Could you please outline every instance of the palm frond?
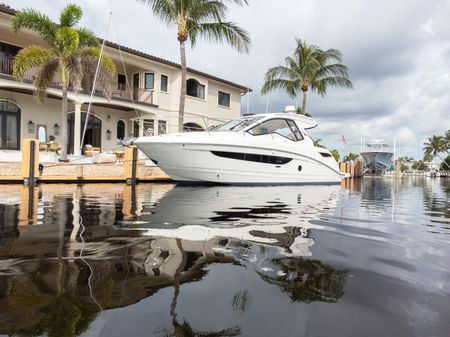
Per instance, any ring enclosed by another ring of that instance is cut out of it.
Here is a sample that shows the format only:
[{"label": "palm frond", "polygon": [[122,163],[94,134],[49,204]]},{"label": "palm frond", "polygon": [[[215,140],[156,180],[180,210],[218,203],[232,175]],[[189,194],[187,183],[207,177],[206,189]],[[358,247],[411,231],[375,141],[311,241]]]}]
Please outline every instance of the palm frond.
[{"label": "palm frond", "polygon": [[149,5],[153,14],[164,22],[168,24],[177,22],[178,17],[180,13],[176,5],[177,1],[169,0],[136,0]]},{"label": "palm frond", "polygon": [[[83,49],[79,51],[79,56],[82,58],[88,58],[90,57],[96,60],[96,63],[100,57],[101,52],[100,48],[90,47],[92,48],[83,48]],[[101,62],[104,69],[109,74],[114,76],[116,73],[116,68],[115,64],[112,59],[108,56],[104,54],[102,54]]]},{"label": "palm frond", "polygon": [[52,22],[48,16],[33,9],[28,8],[16,14],[12,19],[12,26],[13,30],[17,33],[20,29],[25,28],[35,31],[39,34],[41,38],[51,45],[53,45],[57,29],[56,25]]},{"label": "palm frond", "polygon": [[74,53],[77,49],[79,45],[79,36],[75,28],[68,27],[63,27],[58,29],[56,33],[55,42],[55,47],[59,55],[65,56],[66,57]]},{"label": "palm frond", "polygon": [[79,37],[79,46],[82,47],[98,47],[100,43],[98,39],[92,31],[88,29],[84,28],[77,28],[77,32]]},{"label": "palm frond", "polygon": [[31,45],[20,50],[18,54],[15,57],[13,63],[13,76],[20,80],[25,76],[27,72],[34,67],[39,66],[48,62],[52,60],[55,56],[51,50],[41,46]]},{"label": "palm frond", "polygon": [[266,94],[277,89],[285,91],[291,98],[295,98],[300,90],[299,91],[299,86],[297,82],[296,81],[281,79],[272,79],[271,81],[265,82],[262,88],[261,92],[262,94]]},{"label": "palm frond", "polygon": [[48,87],[52,84],[58,71],[59,63],[57,58],[53,58],[52,60],[41,65],[37,74],[33,82],[35,89],[35,95],[38,101],[42,103],[42,101],[46,95],[46,91]]},{"label": "palm frond", "polygon": [[83,14],[81,7],[77,5],[73,4],[69,4],[64,8],[60,14],[60,18],[59,19],[61,28],[62,27],[72,27],[76,25],[80,20]]},{"label": "palm frond", "polygon": [[221,42],[225,41],[233,47],[239,52],[243,52],[248,53],[251,42],[248,32],[241,28],[237,24],[230,22],[218,22],[216,23],[203,23],[199,25],[197,30],[191,33],[190,37],[192,45],[195,45],[197,34],[211,41]]}]

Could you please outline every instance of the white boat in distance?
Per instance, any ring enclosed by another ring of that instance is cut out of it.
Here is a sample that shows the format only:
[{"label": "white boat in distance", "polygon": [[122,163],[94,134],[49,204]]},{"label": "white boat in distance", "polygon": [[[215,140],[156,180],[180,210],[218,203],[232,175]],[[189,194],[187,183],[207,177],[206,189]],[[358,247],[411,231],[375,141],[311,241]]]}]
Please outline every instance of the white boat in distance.
[{"label": "white boat in distance", "polygon": [[302,115],[287,113],[274,113],[247,116],[235,119],[206,131],[169,134],[164,135],[138,138],[134,143],[156,164],[174,180],[178,182],[234,184],[322,184],[339,183],[344,176],[339,170],[337,163],[327,149],[315,146],[307,131],[317,126],[317,122],[311,118]]},{"label": "white boat in distance", "polygon": [[378,175],[382,174],[389,169],[392,164],[394,155],[393,152],[388,150],[388,145],[383,143],[383,140],[373,140],[366,145],[368,151],[361,152],[360,154],[363,159],[365,164],[364,171],[365,174],[373,174]]}]

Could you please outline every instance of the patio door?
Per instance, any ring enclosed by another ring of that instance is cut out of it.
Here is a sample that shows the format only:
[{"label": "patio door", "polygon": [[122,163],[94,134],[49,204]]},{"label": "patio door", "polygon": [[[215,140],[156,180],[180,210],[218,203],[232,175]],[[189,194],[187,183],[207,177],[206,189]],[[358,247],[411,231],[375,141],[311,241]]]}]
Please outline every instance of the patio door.
[{"label": "patio door", "polygon": [[[101,148],[102,134],[102,121],[94,115],[90,114],[86,129],[86,131],[82,148],[88,144],[92,146]],[[74,123],[75,125],[74,117],[74,113],[69,113],[68,118],[68,153],[74,153]],[[82,111],[81,116],[80,139],[81,139],[87,115],[88,114]]]},{"label": "patio door", "polygon": [[139,88],[140,78],[139,73],[135,73],[134,75],[133,73],[133,100],[139,100]]},{"label": "patio door", "polygon": [[0,149],[20,150],[20,109],[14,104],[10,102],[6,101],[0,101]]}]

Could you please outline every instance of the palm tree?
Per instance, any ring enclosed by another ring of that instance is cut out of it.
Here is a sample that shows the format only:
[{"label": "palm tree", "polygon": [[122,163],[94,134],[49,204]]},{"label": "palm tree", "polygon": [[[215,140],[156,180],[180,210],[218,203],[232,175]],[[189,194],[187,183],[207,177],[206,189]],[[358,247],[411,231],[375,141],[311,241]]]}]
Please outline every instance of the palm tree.
[{"label": "palm tree", "polygon": [[335,149],[331,151],[331,154],[336,161],[337,162],[341,161],[340,160],[340,155],[338,151],[338,150]]},{"label": "palm tree", "polygon": [[303,92],[302,113],[306,114],[307,91],[317,91],[323,98],[329,86],[337,86],[349,88],[353,88],[353,85],[349,78],[348,69],[342,62],[342,55],[340,51],[335,49],[331,49],[323,50],[314,45],[308,45],[304,40],[296,39],[297,46],[292,57],[285,57],[285,64],[270,68],[266,73],[265,78],[265,82],[262,89],[262,94],[266,94],[276,89],[282,89],[292,98],[296,98],[299,93]]},{"label": "palm tree", "polygon": [[[95,62],[100,56],[99,42],[95,35],[89,30],[75,27],[82,17],[82,10],[78,5],[70,4],[61,11],[58,24],[51,21],[48,16],[32,9],[26,9],[16,14],[12,21],[12,28],[16,33],[21,29],[26,28],[37,32],[40,36],[50,47],[31,45],[24,48],[16,55],[13,64],[13,75],[20,80],[24,78],[30,70],[38,70],[33,83],[36,89],[36,96],[39,102],[45,97],[47,88],[58,78],[61,85],[62,93],[61,132],[61,161],[67,161],[67,122],[68,102],[67,93],[70,84],[76,92],[81,89],[81,85],[84,75],[92,75]],[[102,56],[102,71],[115,74],[115,65],[109,57]],[[110,91],[109,85],[104,77],[100,77],[99,85],[103,87],[106,94]]]},{"label": "palm tree", "polygon": [[136,0],[148,4],[151,8],[153,14],[169,25],[175,24],[178,28],[178,33],[177,38],[179,42],[180,49],[181,77],[181,87],[179,107],[179,131],[183,132],[187,73],[185,46],[187,40],[189,40],[193,48],[199,39],[203,37],[210,41],[222,42],[225,41],[240,52],[248,52],[251,40],[247,32],[238,26],[236,23],[224,21],[228,9],[226,3],[233,2],[241,6],[247,4],[247,0],[143,0]]},{"label": "palm tree", "polygon": [[448,154],[450,151],[450,130],[449,130],[445,133],[444,140],[444,152],[445,150]]},{"label": "palm tree", "polygon": [[437,156],[441,161],[445,163],[445,161],[441,158],[440,153],[445,151],[446,146],[446,142],[444,137],[442,136],[437,136],[433,135],[433,136],[428,138],[424,145],[423,149],[425,156],[430,156],[430,154],[433,158]]},{"label": "palm tree", "polygon": [[321,145],[322,140],[319,138],[313,141],[314,146],[324,148],[326,147],[322,144]]},{"label": "palm tree", "polygon": [[352,153],[347,154],[349,155],[344,156],[343,161],[344,162],[353,162],[357,160],[359,156],[358,154]]}]

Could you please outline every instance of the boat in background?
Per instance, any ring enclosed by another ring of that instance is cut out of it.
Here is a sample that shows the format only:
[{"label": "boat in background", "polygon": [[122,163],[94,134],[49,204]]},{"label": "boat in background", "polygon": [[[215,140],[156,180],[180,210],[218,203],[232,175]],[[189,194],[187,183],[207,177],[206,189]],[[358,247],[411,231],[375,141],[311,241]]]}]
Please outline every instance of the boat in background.
[{"label": "boat in background", "polygon": [[367,150],[360,153],[360,154],[364,161],[364,167],[363,174],[369,174],[380,175],[385,173],[385,171],[389,169],[393,163],[394,153],[388,150],[388,145],[382,142],[384,140],[371,140],[371,142],[366,145]]},{"label": "boat in background", "polygon": [[340,183],[344,175],[340,173],[338,165],[328,150],[315,145],[307,130],[317,127],[318,123],[313,118],[291,113],[271,113],[240,117],[202,132],[181,133],[139,138],[134,142],[147,156],[174,180],[178,182],[234,184],[321,184]]}]

